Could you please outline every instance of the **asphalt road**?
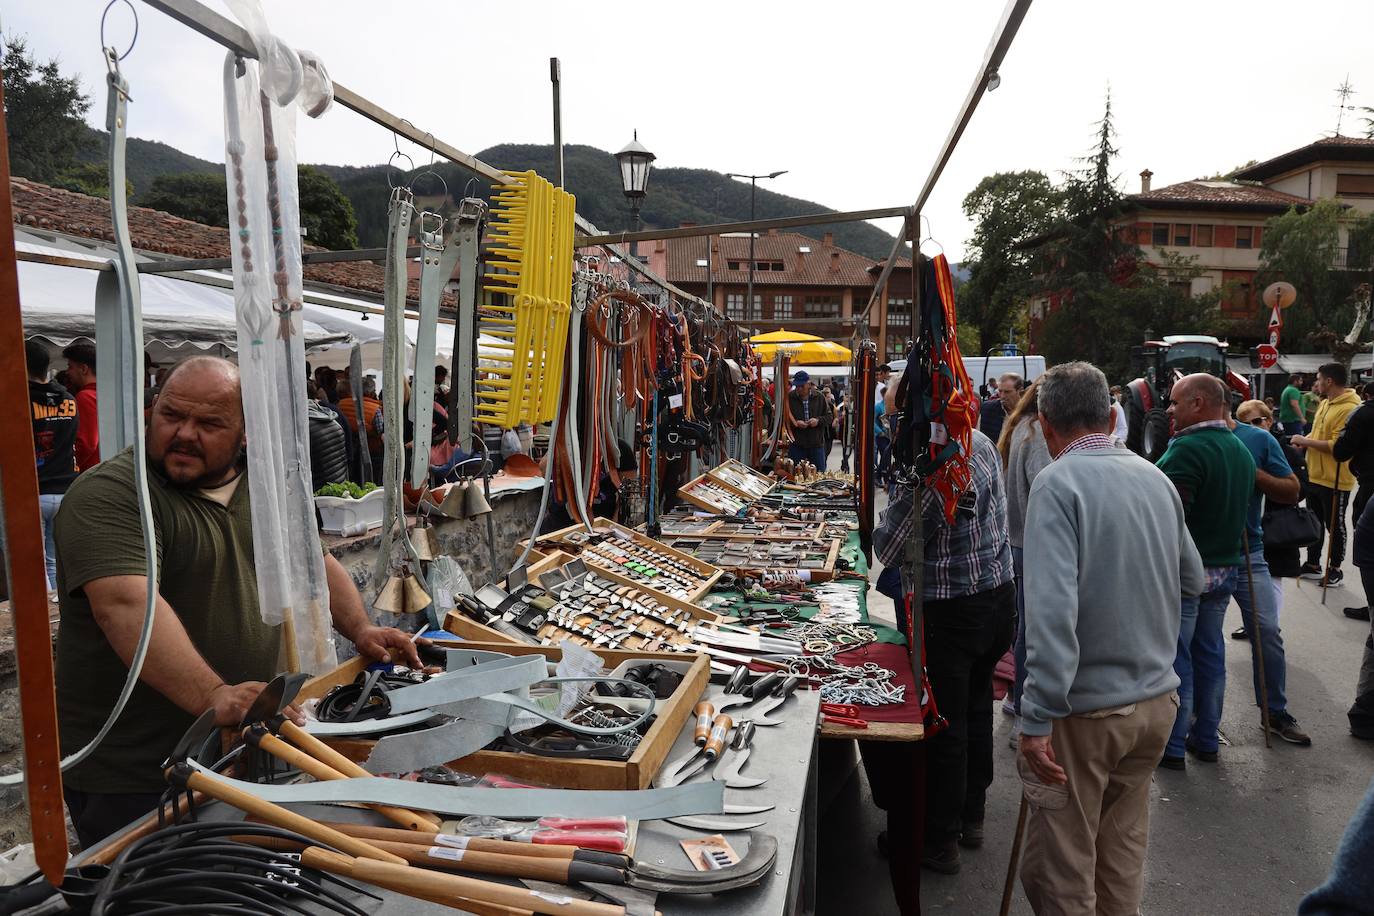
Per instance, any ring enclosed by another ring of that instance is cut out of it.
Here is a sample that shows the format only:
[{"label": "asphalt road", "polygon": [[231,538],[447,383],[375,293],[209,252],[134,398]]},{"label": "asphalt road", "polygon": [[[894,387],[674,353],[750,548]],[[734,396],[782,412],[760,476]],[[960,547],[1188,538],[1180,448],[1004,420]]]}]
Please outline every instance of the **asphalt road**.
[{"label": "asphalt road", "polygon": [[[1342,607],[1364,603],[1358,575],[1352,567],[1344,588],[1331,590],[1324,608],[1316,584],[1287,580],[1280,620],[1286,647],[1288,708],[1314,740],[1310,748],[1297,747],[1273,738],[1274,747],[1266,750],[1251,686],[1249,644],[1228,639],[1228,683],[1222,728],[1226,741],[1217,764],[1189,763],[1187,772],[1157,771],[1151,793],[1151,834],[1142,912],[1146,914],[1293,914],[1304,893],[1324,880],[1348,819],[1374,778],[1374,745],[1350,738],[1346,718],[1369,625],[1345,619]],[[887,864],[877,853],[873,840],[883,824],[859,767],[854,769],[822,820],[819,913],[896,913],[888,885]],[[1007,744],[1012,719],[995,710],[997,772],[988,800],[985,848],[975,852],[961,851],[963,868],[956,877],[923,872],[923,913],[996,914],[1000,902],[1019,799],[1013,751]],[[871,591],[870,608],[876,618],[891,620],[891,603]],[[1011,913],[1031,913],[1018,884]],[[1239,611],[1233,603],[1227,615],[1227,633],[1239,625]],[[844,760],[831,761],[835,776],[843,780]]]}]

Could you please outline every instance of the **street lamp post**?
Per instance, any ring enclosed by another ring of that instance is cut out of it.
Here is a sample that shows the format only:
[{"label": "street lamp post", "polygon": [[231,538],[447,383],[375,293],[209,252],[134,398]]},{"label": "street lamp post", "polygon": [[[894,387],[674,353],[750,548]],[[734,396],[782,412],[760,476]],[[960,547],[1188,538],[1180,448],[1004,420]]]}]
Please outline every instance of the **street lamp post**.
[{"label": "street lamp post", "polygon": [[[746,320],[762,317],[754,315],[753,289],[755,266],[755,240],[756,234],[751,226],[749,237],[749,261],[745,313]],[[772,179],[787,173],[787,169],[766,174],[754,174],[727,173],[726,177],[731,178],[749,179],[751,184],[750,207],[750,222],[755,221],[756,181],[762,179]]]},{"label": "street lamp post", "polygon": [[[623,192],[629,202],[631,215],[629,232],[636,232],[640,230],[640,209],[646,193],[653,162],[657,157],[638,141],[636,129],[633,140],[615,155],[621,172]],[[637,254],[637,243],[633,243],[631,254]]]}]

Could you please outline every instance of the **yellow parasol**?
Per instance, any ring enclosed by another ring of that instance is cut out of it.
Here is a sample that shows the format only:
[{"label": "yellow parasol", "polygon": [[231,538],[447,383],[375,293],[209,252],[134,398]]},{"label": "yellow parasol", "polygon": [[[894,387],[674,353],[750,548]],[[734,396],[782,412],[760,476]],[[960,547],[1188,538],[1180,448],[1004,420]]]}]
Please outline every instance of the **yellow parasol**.
[{"label": "yellow parasol", "polygon": [[794,365],[822,365],[845,364],[851,361],[851,350],[841,345],[812,335],[779,329],[780,330],[754,336],[749,339],[756,353],[764,363],[772,362],[781,347]]}]

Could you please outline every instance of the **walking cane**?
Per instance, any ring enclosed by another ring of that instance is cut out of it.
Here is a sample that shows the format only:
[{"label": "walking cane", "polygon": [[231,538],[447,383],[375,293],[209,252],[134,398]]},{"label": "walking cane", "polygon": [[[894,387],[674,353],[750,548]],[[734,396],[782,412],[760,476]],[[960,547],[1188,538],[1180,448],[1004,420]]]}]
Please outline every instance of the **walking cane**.
[{"label": "walking cane", "polygon": [[1258,677],[1262,723],[1266,748],[1271,748],[1270,727],[1270,713],[1267,700],[1267,690],[1263,656],[1261,644],[1261,636],[1257,594],[1255,589],[1248,537],[1248,531],[1242,531],[1242,539],[1251,607],[1251,619],[1248,627],[1252,651]]},{"label": "walking cane", "polygon": [[1340,462],[1336,461],[1334,486],[1327,546],[1326,562],[1321,581],[1322,594],[1321,599],[1322,606],[1326,605],[1328,582],[1339,510],[1340,482]]},{"label": "walking cane", "polygon": [[1028,817],[1028,801],[1023,791],[1021,798],[1018,815],[999,913],[999,916],[1008,916],[1010,908],[1016,874],[1018,869],[1026,822]]}]

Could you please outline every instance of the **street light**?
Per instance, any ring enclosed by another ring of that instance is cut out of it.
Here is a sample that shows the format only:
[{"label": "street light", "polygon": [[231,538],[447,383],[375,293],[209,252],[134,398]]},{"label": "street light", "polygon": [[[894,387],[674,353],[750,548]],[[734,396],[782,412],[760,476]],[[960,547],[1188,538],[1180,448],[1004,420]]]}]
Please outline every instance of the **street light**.
[{"label": "street light", "polygon": [[[747,286],[745,315],[747,321],[754,316],[753,288],[755,265],[755,233],[751,225],[749,236],[749,264]],[[773,179],[787,173],[787,169],[765,174],[754,174],[727,173],[725,177],[730,178],[749,179],[751,183],[750,210],[750,222],[754,223],[755,215],[756,181],[762,179]]]},{"label": "street light", "polygon": [[631,210],[631,220],[630,231],[635,232],[640,230],[640,208],[647,190],[652,164],[657,157],[638,142],[636,129],[633,140],[615,155],[621,172],[623,192],[629,202]]}]

